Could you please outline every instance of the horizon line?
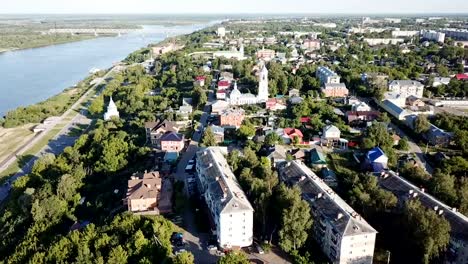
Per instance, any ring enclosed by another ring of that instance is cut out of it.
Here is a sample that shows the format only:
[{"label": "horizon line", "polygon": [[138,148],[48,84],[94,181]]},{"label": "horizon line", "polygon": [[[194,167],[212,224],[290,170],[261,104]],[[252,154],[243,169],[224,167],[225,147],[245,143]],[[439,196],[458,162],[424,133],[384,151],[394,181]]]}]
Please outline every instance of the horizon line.
[{"label": "horizon line", "polygon": [[135,12],[131,13],[119,12],[105,13],[100,12],[92,13],[84,13],[76,12],[78,13],[66,12],[59,12],[45,13],[47,12],[31,13],[28,12],[24,13],[14,13],[12,12],[4,13],[0,11],[0,15],[211,15],[215,16],[234,15],[418,15],[422,16],[445,15],[468,15],[468,11],[458,12],[446,11],[448,12],[441,12],[439,11],[434,13],[421,11],[389,13],[379,12],[312,12],[264,12],[266,13],[258,12],[249,12],[219,13],[200,13],[190,12],[156,13],[143,13]]}]

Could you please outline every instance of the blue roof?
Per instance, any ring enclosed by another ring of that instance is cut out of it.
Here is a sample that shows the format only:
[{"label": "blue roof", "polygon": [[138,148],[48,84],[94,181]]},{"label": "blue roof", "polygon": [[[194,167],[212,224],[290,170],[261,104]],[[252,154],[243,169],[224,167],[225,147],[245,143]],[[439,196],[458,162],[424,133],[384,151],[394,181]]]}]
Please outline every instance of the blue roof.
[{"label": "blue roof", "polygon": [[367,159],[372,162],[373,162],[382,156],[385,156],[385,154],[380,147],[376,147],[372,149],[367,153]]},{"label": "blue roof", "polygon": [[405,110],[403,109],[392,102],[388,100],[384,100],[383,103],[385,105],[394,112],[399,115],[400,114]]},{"label": "blue roof", "polygon": [[172,161],[177,160],[178,156],[178,153],[176,152],[166,152],[165,157],[164,155],[164,160],[167,161]]}]

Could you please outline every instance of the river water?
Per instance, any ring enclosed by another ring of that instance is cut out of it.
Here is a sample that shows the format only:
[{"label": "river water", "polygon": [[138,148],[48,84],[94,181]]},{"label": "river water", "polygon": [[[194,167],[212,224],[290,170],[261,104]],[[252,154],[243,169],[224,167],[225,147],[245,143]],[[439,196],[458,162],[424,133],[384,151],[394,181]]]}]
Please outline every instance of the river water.
[{"label": "river water", "polygon": [[142,30],[118,37],[105,37],[70,43],[31,49],[0,53],[0,117],[8,111],[20,106],[25,106],[39,102],[59,93],[66,88],[74,85],[87,76],[92,68],[102,69],[111,67],[113,63],[120,61],[130,53],[149,44],[161,41],[168,35],[174,35],[187,34],[204,27],[207,25],[190,25],[186,26],[173,26],[169,27],[159,26],[144,26]]}]

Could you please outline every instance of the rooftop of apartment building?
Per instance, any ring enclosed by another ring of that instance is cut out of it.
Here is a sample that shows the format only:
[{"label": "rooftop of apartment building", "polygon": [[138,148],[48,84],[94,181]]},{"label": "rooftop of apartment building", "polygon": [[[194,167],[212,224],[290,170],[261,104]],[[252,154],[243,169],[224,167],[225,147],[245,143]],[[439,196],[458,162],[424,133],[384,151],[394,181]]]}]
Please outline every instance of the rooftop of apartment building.
[{"label": "rooftop of apartment building", "polygon": [[221,211],[224,212],[248,210],[253,210],[253,208],[248,200],[221,151],[214,147],[211,147],[197,152],[197,162],[203,166],[203,175],[208,184],[208,188],[207,190],[211,196],[220,201]]},{"label": "rooftop of apartment building", "polygon": [[298,186],[301,190],[303,199],[306,200],[314,211],[319,211],[323,217],[327,219],[334,227],[335,231],[339,233],[343,236],[348,236],[364,234],[377,233],[377,231],[371,226],[325,183],[301,161],[284,162],[280,170],[280,174],[283,180],[291,184]]},{"label": "rooftop of apartment building", "polygon": [[318,67],[317,71],[321,72],[322,74],[326,74],[328,76],[337,76],[337,73],[336,73],[327,67],[321,66],[319,67]]},{"label": "rooftop of apartment building", "polygon": [[244,115],[245,113],[245,111],[241,108],[229,108],[224,110],[219,114],[223,116],[234,115]]},{"label": "rooftop of apartment building", "polygon": [[468,218],[453,208],[448,206],[427,193],[424,190],[417,187],[408,181],[391,172],[388,176],[381,177],[379,181],[380,186],[396,195],[401,200],[412,199],[417,199],[427,208],[435,210],[437,214],[441,215],[451,224],[451,234],[456,237],[465,241],[468,241]]},{"label": "rooftop of apartment building", "polygon": [[423,87],[424,85],[418,81],[410,80],[394,80],[388,85],[393,86],[393,85],[408,86],[419,86]]}]

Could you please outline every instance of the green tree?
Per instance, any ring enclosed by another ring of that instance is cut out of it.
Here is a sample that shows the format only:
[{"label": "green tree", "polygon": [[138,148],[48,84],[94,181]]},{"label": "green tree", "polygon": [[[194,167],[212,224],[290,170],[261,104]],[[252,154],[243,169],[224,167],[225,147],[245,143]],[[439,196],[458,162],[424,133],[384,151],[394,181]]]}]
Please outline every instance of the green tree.
[{"label": "green tree", "polygon": [[246,120],[240,127],[238,131],[238,135],[240,138],[247,139],[253,137],[255,134],[255,128],[253,124],[250,121]]},{"label": "green tree", "polygon": [[104,110],[104,97],[101,95],[94,99],[88,108],[89,112],[93,115],[96,115],[102,113]]},{"label": "green tree", "polygon": [[201,145],[204,147],[216,146],[217,144],[216,140],[215,135],[213,132],[211,127],[207,127],[204,132],[204,133]]},{"label": "green tree", "polygon": [[197,107],[195,108],[200,108],[200,107],[205,105],[208,99],[206,93],[202,87],[195,87],[193,90],[192,94],[193,104]]},{"label": "green tree", "polygon": [[411,243],[415,249],[415,254],[421,257],[421,262],[428,264],[432,259],[437,257],[446,250],[450,239],[450,225],[446,219],[440,216],[432,209],[427,209],[417,200],[410,200],[406,202],[404,210],[405,223],[407,227],[407,231],[410,235]]},{"label": "green tree", "polygon": [[250,263],[247,257],[244,252],[238,251],[231,251],[224,256],[219,259],[217,263],[220,264],[248,264]]},{"label": "green tree", "polygon": [[109,254],[109,257],[107,263],[112,264],[123,264],[127,263],[128,255],[128,253],[119,245],[111,250]]},{"label": "green tree", "polygon": [[194,262],[194,257],[192,253],[188,252],[182,252],[182,253],[175,255],[172,261],[173,264],[193,264]]},{"label": "green tree", "polygon": [[107,139],[100,142],[102,146],[102,152],[99,159],[95,164],[95,170],[99,172],[114,172],[123,168],[128,164],[127,157],[129,149],[127,139],[127,133],[121,131],[115,135],[112,135]]},{"label": "green tree", "polygon": [[40,199],[35,200],[32,206],[31,213],[35,222],[48,221],[53,223],[59,220],[61,216],[66,213],[67,209],[67,205],[66,201],[62,200],[54,195],[53,195],[39,200]]},{"label": "green tree", "polygon": [[414,131],[419,134],[421,134],[425,133],[429,130],[430,126],[430,124],[426,115],[418,115],[416,119],[414,121]]},{"label": "green tree", "polygon": [[292,141],[293,145],[299,145],[301,142],[300,138],[298,136],[294,136]]},{"label": "green tree", "polygon": [[281,248],[287,252],[300,248],[307,240],[309,230],[312,225],[312,220],[309,206],[306,201],[302,200],[301,198],[299,189],[295,188],[292,189],[282,186],[281,200],[282,200],[281,227],[279,231],[280,243]]},{"label": "green tree", "polygon": [[398,143],[398,149],[404,151],[408,151],[409,149],[409,143],[407,137],[403,137]]},{"label": "green tree", "polygon": [[265,136],[265,141],[263,142],[267,145],[271,146],[275,145],[279,143],[283,143],[281,142],[281,138],[278,134],[274,133],[269,133],[269,134]]},{"label": "green tree", "polygon": [[456,180],[454,176],[437,171],[430,180],[431,192],[437,197],[443,201],[449,204],[454,204],[457,199],[457,192],[455,187],[456,185]]}]

